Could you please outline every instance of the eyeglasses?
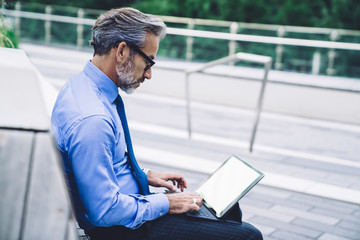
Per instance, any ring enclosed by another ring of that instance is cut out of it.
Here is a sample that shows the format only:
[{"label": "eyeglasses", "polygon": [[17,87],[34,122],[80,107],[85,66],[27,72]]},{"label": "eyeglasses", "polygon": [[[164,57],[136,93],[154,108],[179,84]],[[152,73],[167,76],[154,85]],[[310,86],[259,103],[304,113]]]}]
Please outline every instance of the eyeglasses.
[{"label": "eyeglasses", "polygon": [[130,48],[132,48],[144,58],[147,62],[147,64],[145,68],[144,67],[144,72],[145,72],[152,67],[155,63],[154,61],[141,50],[135,45],[131,43],[126,42]]}]

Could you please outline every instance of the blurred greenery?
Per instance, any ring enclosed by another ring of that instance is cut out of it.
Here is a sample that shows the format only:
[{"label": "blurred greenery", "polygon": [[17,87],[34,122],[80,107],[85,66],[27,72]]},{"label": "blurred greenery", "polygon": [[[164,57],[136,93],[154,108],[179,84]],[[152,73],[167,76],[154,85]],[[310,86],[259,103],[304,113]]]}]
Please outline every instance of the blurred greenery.
[{"label": "blurred greenery", "polygon": [[[47,5],[51,5],[68,6],[84,8],[98,9],[102,9],[107,10],[111,8],[129,6],[135,3],[135,0],[121,0],[117,1],[113,0],[100,0],[102,1],[94,0],[84,0],[80,1],[64,0],[22,0],[18,2],[25,3],[37,3]],[[8,4],[14,4],[19,1],[13,0],[7,0]]]},{"label": "blurred greenery", "polygon": [[[162,15],[222,20],[244,22],[303,26],[350,29],[360,30],[360,7],[359,0],[117,0],[104,0],[100,1],[96,0],[84,0],[80,1],[62,0],[22,0],[23,3],[39,3],[47,5],[57,5],[106,10],[112,8],[118,7],[131,6],[148,13]],[[8,4],[14,4],[16,0],[8,0]]]},{"label": "blurred greenery", "polygon": [[1,0],[0,3],[0,47],[17,48],[18,48],[18,39],[14,32],[8,28],[8,27],[5,22],[3,14],[3,10],[6,5],[5,1],[3,0]]},{"label": "blurred greenery", "polygon": [[359,0],[150,0],[144,1],[138,0],[132,5],[140,10],[154,14],[187,17],[223,20],[244,22],[304,26],[316,27],[339,28],[360,30],[360,7]]},{"label": "blurred greenery", "polygon": [[[80,7],[85,9],[85,17],[95,19],[103,11],[111,8],[129,6],[134,7],[144,12],[158,15],[208,19],[232,21],[240,22],[312,27],[360,30],[360,7],[359,0],[122,0],[118,1],[110,0],[97,1],[93,0],[74,1],[64,0],[21,0],[23,11],[40,12],[45,12],[45,5],[52,5],[51,14],[77,17],[77,9],[71,7]],[[328,65],[328,55],[329,49],[289,46],[283,46],[282,63],[282,69],[289,71],[311,72],[314,53],[319,53],[321,57],[320,73],[325,75]],[[229,49],[229,41],[223,40],[200,38],[193,38],[192,61],[211,61],[228,55]],[[335,65],[337,75],[355,77],[360,76],[360,51],[336,50]],[[186,59],[187,45],[187,37],[169,34],[161,43],[158,55],[162,57]],[[76,45],[77,25],[55,22],[51,22],[51,42]],[[21,23],[21,38],[41,41],[45,41],[44,21],[22,18]],[[236,51],[265,55],[273,57],[275,63],[276,55],[276,47],[272,44],[267,44],[244,42],[237,42]],[[329,34],[315,34],[286,32],[284,37],[330,41]],[[237,33],[264,36],[278,36],[276,31],[240,28]],[[221,32],[230,32],[229,27],[195,25],[194,29]],[[359,43],[360,36],[351,36],[339,35],[337,41]],[[83,34],[84,38],[83,46],[88,46],[88,42],[91,36],[91,26],[84,26]],[[168,27],[187,28],[187,24],[181,23],[168,23]],[[17,1],[7,0],[9,8],[13,9]],[[14,35],[10,30],[8,35]]]},{"label": "blurred greenery", "polygon": [[14,31],[7,29],[6,34],[0,37],[3,38],[0,41],[0,47],[14,48],[18,48],[19,42],[18,38],[14,32]]},{"label": "blurred greenery", "polygon": [[[137,0],[132,6],[142,11],[153,14],[195,18],[210,19],[243,22],[283,25],[360,30],[360,7],[359,0],[151,0],[145,1]],[[315,52],[320,53],[321,59],[320,73],[325,74],[328,66],[328,49],[323,49],[289,46],[283,46],[282,69],[290,71],[311,72],[313,56]],[[198,38],[194,38],[193,51],[193,60],[206,61],[215,60],[228,54],[228,42],[221,40]],[[360,72],[360,51],[336,51],[335,66],[337,75],[343,76],[358,77]],[[240,51],[257,54],[271,56],[275,61],[277,48],[270,44],[265,44],[242,42],[238,42],[236,52]],[[305,39],[330,40],[329,35],[322,35],[298,33],[286,33],[286,37]],[[178,52],[177,57],[185,58],[185,40],[181,41],[178,36],[170,36],[179,40],[178,44],[173,42],[176,48],[180,47],[183,51],[175,50],[167,43],[163,45],[168,49],[168,53]],[[267,36],[276,36],[277,32],[271,31],[244,29],[239,29],[237,33]],[[339,36],[338,41],[359,43],[360,39],[356,37]],[[194,26],[199,30],[208,30],[201,26]],[[213,27],[211,31],[224,31]]]}]

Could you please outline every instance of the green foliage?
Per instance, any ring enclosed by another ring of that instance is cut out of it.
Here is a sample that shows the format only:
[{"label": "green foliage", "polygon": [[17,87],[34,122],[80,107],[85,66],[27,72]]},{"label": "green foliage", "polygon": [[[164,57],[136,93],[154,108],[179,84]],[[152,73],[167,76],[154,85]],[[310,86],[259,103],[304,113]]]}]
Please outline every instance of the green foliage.
[{"label": "green foliage", "polygon": [[186,17],[212,19],[257,23],[305,26],[317,27],[340,28],[360,30],[360,5],[358,0],[149,0],[145,1],[139,0],[132,5],[145,12],[154,14]]},{"label": "green foliage", "polygon": [[20,27],[21,37],[27,39],[37,40],[44,41],[45,39],[44,27],[44,23],[42,20],[28,19],[22,19]]},{"label": "green foliage", "polygon": [[[66,0],[21,0],[20,3],[38,3],[48,5],[70,6],[93,9],[101,9],[105,10],[117,7],[131,6],[147,13],[162,15],[198,18],[221,20],[244,22],[287,25],[351,29],[360,30],[360,7],[359,0],[122,0],[118,1],[110,0],[101,0],[103,1],[91,0],[74,1]],[[14,5],[17,0],[8,0],[8,5]]]},{"label": "green foliage", "polygon": [[[101,12],[92,9],[108,9],[116,7],[131,6],[150,14],[196,18],[242,22],[315,27],[351,29],[360,30],[360,5],[357,0],[123,0],[119,1],[109,0],[98,1],[94,0],[73,1],[67,0],[22,0],[22,10],[27,11],[45,13],[45,4],[52,5],[52,14],[77,17],[77,9],[69,6],[85,8],[85,17],[96,19]],[[283,46],[282,64],[284,70],[310,72],[314,53],[319,52],[321,56],[320,72],[324,74],[328,66],[328,49],[320,49],[304,47]],[[205,62],[217,59],[228,55],[229,49],[229,41],[222,40],[193,37],[192,60]],[[336,74],[340,75],[358,77],[360,72],[359,57],[360,51],[337,51],[335,61]],[[187,45],[187,37],[169,34],[161,43],[158,56],[170,58],[186,59]],[[51,42],[70,44],[76,44],[77,29],[75,24],[68,24],[56,22],[51,22]],[[21,37],[34,40],[45,41],[44,21],[22,18],[21,23]],[[238,41],[236,52],[244,52],[270,56],[276,61],[276,46],[271,44],[250,43]],[[286,32],[284,37],[293,38],[330,41],[329,35],[323,34],[310,34]],[[240,28],[237,33],[262,36],[277,36],[277,32],[272,30],[259,30]],[[221,32],[230,32],[229,27],[222,27],[195,25],[194,29]],[[91,26],[84,26],[83,34],[84,40],[82,45],[87,46],[91,35]],[[360,43],[360,37],[348,36],[339,36],[338,41]],[[181,23],[167,23],[168,27],[187,28],[187,24]],[[16,2],[15,0],[8,0],[9,7],[13,9]],[[10,37],[15,34],[8,32],[5,36]]]},{"label": "green foliage", "polygon": [[4,30],[0,30],[0,47],[14,48],[18,48],[18,39],[14,32],[11,30],[6,30],[5,35],[3,31]]},{"label": "green foliage", "polygon": [[0,47],[17,48],[18,46],[18,40],[14,32],[8,29],[4,20],[3,14],[3,10],[6,5],[5,1],[3,0],[1,0],[0,3],[0,8],[1,6],[0,13]]},{"label": "green foliage", "polygon": [[[135,2],[135,0],[122,0],[118,1],[110,0],[100,0],[102,1],[94,0],[84,0],[80,1],[64,0],[22,0],[18,2],[25,3],[38,3],[46,5],[51,5],[70,6],[84,8],[100,9],[107,10],[113,8],[120,7],[129,6]],[[11,4],[15,4],[16,0],[9,0],[8,3]]]},{"label": "green foliage", "polygon": [[[358,0],[154,0],[142,1],[138,0],[133,6],[145,12],[160,15],[165,15],[195,18],[222,20],[242,22],[284,25],[303,26],[327,28],[336,28],[360,30],[360,5]],[[283,69],[292,71],[311,72],[313,54],[317,50],[321,55],[321,64],[320,69],[321,73],[325,73],[328,65],[328,49],[284,46],[284,51],[282,57]],[[193,60],[210,61],[228,55],[228,42],[219,40],[200,38],[194,38],[193,49]],[[337,75],[356,77],[359,76],[360,68],[358,61],[360,53],[356,51],[336,51],[335,66]],[[257,54],[270,56],[276,59],[276,47],[272,45],[242,42],[238,42],[236,52],[240,51]],[[180,37],[171,35],[166,38],[171,38],[172,44],[165,42],[164,47],[168,48],[167,52],[161,51],[158,55],[185,58],[186,49],[185,38],[182,42]],[[321,35],[297,33],[286,33],[286,37],[330,41],[329,35]],[[246,29],[239,29],[238,33],[265,36],[276,36],[276,32]],[[359,43],[359,39],[345,39],[348,37],[340,36],[339,41]],[[201,26],[194,26],[199,30],[222,31],[221,29],[207,29]],[[228,27],[225,31],[229,32]]]}]

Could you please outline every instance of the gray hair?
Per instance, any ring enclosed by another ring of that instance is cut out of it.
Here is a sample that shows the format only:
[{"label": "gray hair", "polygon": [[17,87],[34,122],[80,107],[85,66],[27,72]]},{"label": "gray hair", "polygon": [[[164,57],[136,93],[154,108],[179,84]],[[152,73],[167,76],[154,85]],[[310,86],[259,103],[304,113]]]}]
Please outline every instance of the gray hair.
[{"label": "gray hair", "polygon": [[92,39],[90,43],[94,48],[94,55],[103,55],[109,53],[109,51],[123,41],[134,44],[141,48],[146,45],[145,38],[147,33],[152,33],[161,39],[166,35],[166,24],[159,18],[149,14],[145,14],[133,8],[119,8],[110,10],[102,14],[96,21],[92,31]]}]

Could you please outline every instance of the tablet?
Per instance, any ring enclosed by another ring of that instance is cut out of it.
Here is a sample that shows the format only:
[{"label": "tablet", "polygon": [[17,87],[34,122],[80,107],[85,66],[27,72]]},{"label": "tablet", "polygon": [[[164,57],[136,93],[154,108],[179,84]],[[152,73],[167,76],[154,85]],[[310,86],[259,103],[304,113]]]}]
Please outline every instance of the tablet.
[{"label": "tablet", "polygon": [[236,155],[232,155],[195,191],[204,199],[203,204],[215,214],[217,218],[220,218],[226,214],[236,202],[237,202],[264,177],[264,174]]}]

